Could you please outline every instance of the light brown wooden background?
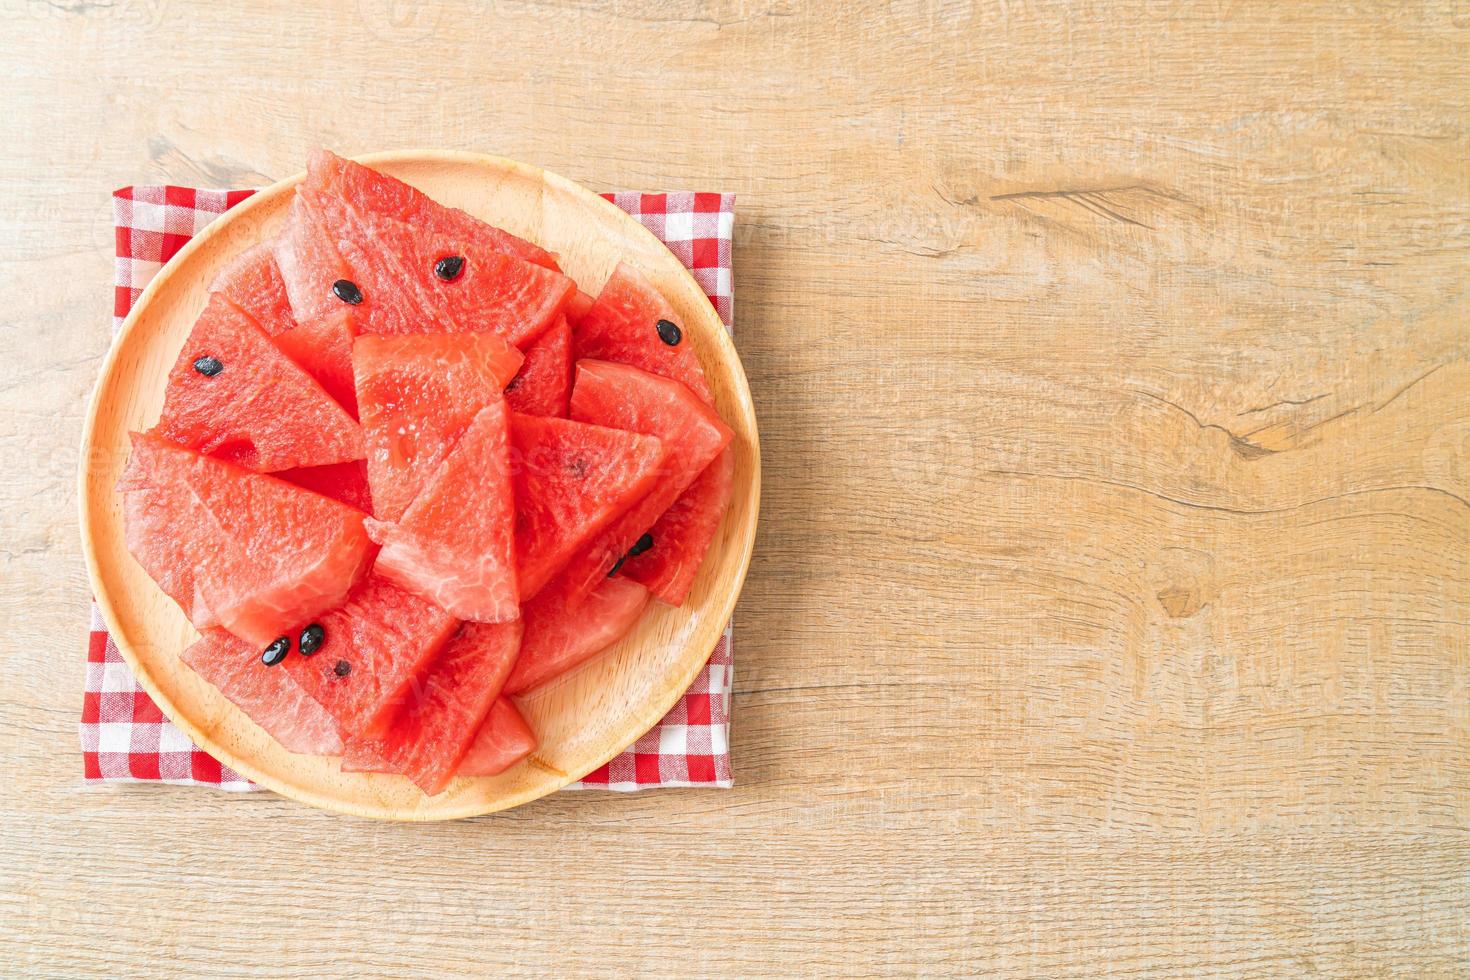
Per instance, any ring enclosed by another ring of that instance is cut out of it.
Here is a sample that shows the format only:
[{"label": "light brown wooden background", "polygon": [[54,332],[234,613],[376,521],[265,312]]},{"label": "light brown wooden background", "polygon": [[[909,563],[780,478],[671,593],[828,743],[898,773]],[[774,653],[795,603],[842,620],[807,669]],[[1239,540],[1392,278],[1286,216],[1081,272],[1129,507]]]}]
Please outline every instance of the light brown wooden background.
[{"label": "light brown wooden background", "polygon": [[[1464,2],[1328,4],[725,0],[595,3],[186,4],[180,0],[0,0],[0,521],[0,760],[0,972],[37,974],[526,972],[560,974],[1464,975],[1470,968],[1470,10]],[[110,189],[128,182],[258,185],[296,170],[314,143],[348,153],[415,146],[479,149],[531,161],[601,188],[703,188],[738,192],[738,334],[760,414],[766,472],[762,532],[738,619],[734,791],[561,795],[500,817],[432,827],[354,823],[279,800],[187,789],[83,787],[76,741],[87,605],[72,489],[83,404],[106,343],[111,281]]]}]

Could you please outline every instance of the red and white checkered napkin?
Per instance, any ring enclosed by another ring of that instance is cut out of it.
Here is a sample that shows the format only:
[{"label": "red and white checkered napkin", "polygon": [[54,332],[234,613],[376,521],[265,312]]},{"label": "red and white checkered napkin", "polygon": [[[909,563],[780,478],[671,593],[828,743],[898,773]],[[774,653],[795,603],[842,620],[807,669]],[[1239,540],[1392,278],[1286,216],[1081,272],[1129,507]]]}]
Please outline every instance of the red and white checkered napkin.
[{"label": "red and white checkered napkin", "polygon": [[[81,731],[86,780],[124,782],[158,781],[240,791],[257,787],[206,754],[169,722],[136,681],[93,606]],[[613,761],[572,786],[628,791],[660,787],[728,787],[733,784],[728,739],[733,668],[731,634],[728,626],[703,672],[665,718]],[[171,186],[134,186],[114,193],[116,255],[113,335],[148,282],[186,242],[225,211],[252,195],[252,190],[213,191]],[[605,196],[653,231],[693,273],[729,330],[733,321],[732,261],[733,195],[685,192],[658,193],[620,192]]]}]

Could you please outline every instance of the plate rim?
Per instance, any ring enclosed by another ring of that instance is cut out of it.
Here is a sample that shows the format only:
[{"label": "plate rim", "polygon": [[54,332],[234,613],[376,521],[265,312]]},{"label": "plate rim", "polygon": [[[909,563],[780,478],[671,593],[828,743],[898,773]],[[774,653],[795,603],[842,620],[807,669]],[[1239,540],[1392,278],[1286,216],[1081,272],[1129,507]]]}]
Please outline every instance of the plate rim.
[{"label": "plate rim", "polygon": [[[118,650],[137,681],[167,717],[199,748],[251,781],[283,797],[316,808],[345,815],[392,822],[421,823],[472,818],[518,807],[559,791],[618,756],[662,719],[684,694],[708,659],[693,658],[677,683],[668,684],[669,697],[646,700],[632,715],[633,737],[590,765],[560,774],[543,788],[535,786],[482,803],[472,802],[439,810],[398,810],[361,804],[285,784],[222,746],[185,716],[157,684],[129,644],[118,639],[125,634],[101,575],[88,492],[94,468],[94,442],[104,391],[113,385],[126,342],[146,308],[195,251],[228,228],[233,221],[293,190],[306,176],[304,169],[262,188],[209,223],[163,264],[140,294],[110,342],[89,396],[81,434],[77,489],[81,542],[93,600]],[[550,184],[600,210],[633,233],[672,255],[666,244],[638,220],[586,186],[549,170],[498,155],[460,150],[406,149],[354,155],[348,158],[367,166],[430,160],[503,171]],[[736,543],[739,556],[731,587],[718,607],[719,619],[729,624],[748,574],[760,517],[761,463],[759,432],[747,375],[731,336],[710,305],[720,357],[731,369],[739,405],[750,435],[750,518],[747,531]],[[702,297],[707,296],[685,264],[674,255],[684,281]]]}]

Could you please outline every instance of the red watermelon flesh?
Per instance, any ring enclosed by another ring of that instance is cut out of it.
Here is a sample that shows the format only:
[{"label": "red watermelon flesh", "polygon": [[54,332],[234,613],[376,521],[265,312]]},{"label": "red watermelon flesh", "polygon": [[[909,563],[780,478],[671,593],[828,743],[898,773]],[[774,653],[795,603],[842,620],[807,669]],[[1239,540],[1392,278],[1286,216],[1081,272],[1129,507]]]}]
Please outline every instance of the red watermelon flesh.
[{"label": "red watermelon flesh", "polygon": [[589,540],[650,491],[660,472],[665,452],[658,438],[574,421],[513,413],[511,424],[512,467],[516,509],[516,555],[521,598],[535,595]]},{"label": "red watermelon flesh", "polygon": [[579,289],[569,298],[565,312],[571,326],[575,327],[579,325],[595,302],[594,298]]},{"label": "red watermelon flesh", "polygon": [[[354,202],[319,188],[310,180],[297,189],[296,201],[325,236],[349,271],[344,275],[360,289],[362,301],[357,308],[358,332],[391,335],[437,330],[493,333],[518,346],[528,344],[554,321],[575,289],[575,283],[561,273],[496,250],[435,226],[413,225],[359,209]],[[441,278],[439,261],[453,256],[463,260],[459,267]],[[323,275],[314,288],[319,292],[326,281]],[[288,222],[287,232],[296,235],[297,228]]]},{"label": "red watermelon flesh", "polygon": [[355,419],[358,412],[351,357],[354,329],[350,314],[334,311],[319,318],[297,326],[272,338],[278,348],[314,378]]},{"label": "red watermelon flesh", "polygon": [[536,737],[519,712],[508,698],[502,697],[495,701],[458,769],[458,776],[496,776],[531,754],[537,747]]},{"label": "red watermelon flesh", "polygon": [[515,501],[512,490],[509,452],[508,413],[504,399],[498,397],[475,418],[396,524],[368,519],[367,531],[382,547],[375,568],[377,573],[446,609],[460,619],[492,624],[519,618],[515,554]]},{"label": "red watermelon flesh", "polygon": [[325,634],[322,646],[307,657],[294,650],[278,669],[284,669],[335,718],[348,738],[377,732],[437,656],[458,624],[452,615],[372,572],[362,578],[344,603],[312,620],[300,620],[292,641],[309,621],[320,624]]},{"label": "red watermelon flesh", "polygon": [[308,183],[350,201],[361,210],[415,226],[458,237],[553,270],[559,269],[554,256],[543,248],[459,210],[439,204],[412,186],[380,172],[322,149],[311,153]]},{"label": "red watermelon flesh", "polygon": [[293,329],[296,325],[285,286],[274,258],[272,242],[264,242],[248,249],[235,258],[216,278],[210,287],[212,292],[220,293],[255,319],[265,332],[272,337]]},{"label": "red watermelon flesh", "polygon": [[649,600],[648,590],[641,585],[620,577],[609,578],[574,606],[568,604],[569,593],[554,583],[525,605],[523,612],[524,631],[520,655],[504,687],[505,694],[512,695],[524,693],[579,665],[609,647],[627,633],[641,616]]},{"label": "red watermelon flesh", "polygon": [[392,772],[407,775],[428,795],[440,793],[454,775],[494,703],[519,651],[522,628],[520,621],[493,624],[463,623],[430,667],[421,684],[415,685],[414,698],[399,707],[380,735],[352,739],[341,762],[344,771]]},{"label": "red watermelon flesh", "polygon": [[335,720],[280,667],[268,667],[261,661],[261,651],[221,629],[209,629],[180,656],[186,663],[289,751],[309,755],[335,755],[343,752],[343,743]]},{"label": "red watermelon flesh", "polygon": [[[356,422],[309,375],[283,354],[250,316],[219,294],[213,294],[185,343],[167,381],[163,411],[156,431],[162,436],[204,453],[260,472],[344,461],[363,457],[362,434]],[[210,365],[209,374],[196,365]]]},{"label": "red watermelon flesh", "polygon": [[353,358],[375,516],[384,521],[398,521],[427,480],[433,475],[475,416],[486,406],[500,399],[500,392],[521,366],[522,354],[498,338],[487,334],[421,334],[397,337],[360,336],[353,346]]},{"label": "red watermelon flesh", "polygon": [[392,279],[391,265],[385,265],[371,248],[364,251],[359,242],[339,238],[310,198],[299,191],[293,197],[286,220],[274,246],[274,254],[298,324],[304,326],[335,317],[344,318],[352,335],[366,332],[399,334],[448,329],[448,325],[437,321],[438,310],[422,308],[411,292],[401,289],[369,289],[362,285],[359,302],[349,304],[333,288],[339,282],[356,283],[362,269],[380,269],[380,278]]},{"label": "red watermelon flesh", "polygon": [[726,448],[649,530],[654,544],[648,551],[628,558],[621,570],[621,574],[644,584],[661,600],[672,605],[681,605],[687,596],[705,555],[714,539],[729,504],[733,488],[734,458],[730,449]]},{"label": "red watermelon flesh", "polygon": [[281,471],[273,475],[296,485],[339,501],[366,513],[371,514],[371,499],[364,460],[355,460],[348,462]]},{"label": "red watermelon flesh", "polygon": [[[626,263],[620,263],[592,306],[581,319],[574,334],[575,359],[593,358],[627,364],[681,382],[706,404],[714,403],[701,365],[688,336],[672,307],[642,273]],[[676,332],[665,331],[669,339],[678,339],[672,346],[661,335],[657,325],[664,320],[676,327]]]},{"label": "red watermelon flesh", "polygon": [[682,384],[626,365],[588,359],[578,362],[570,415],[577,420],[656,436],[664,443],[666,458],[661,476],[650,492],[585,546],[561,573],[574,599],[594,589],[727,445],[733,434],[713,410],[701,402]]},{"label": "red watermelon flesh", "polygon": [[519,372],[505,389],[505,398],[513,410],[527,414],[560,417],[567,417],[572,382],[571,331],[564,315],[525,351],[525,360]]},{"label": "red watermelon flesh", "polygon": [[372,545],[363,527],[364,514],[350,507],[286,482],[198,454],[151,434],[133,434],[132,458],[118,485],[124,496],[125,533],[129,549],[148,573],[182,608],[199,630],[219,625],[261,649],[289,627],[340,603],[369,563]]}]

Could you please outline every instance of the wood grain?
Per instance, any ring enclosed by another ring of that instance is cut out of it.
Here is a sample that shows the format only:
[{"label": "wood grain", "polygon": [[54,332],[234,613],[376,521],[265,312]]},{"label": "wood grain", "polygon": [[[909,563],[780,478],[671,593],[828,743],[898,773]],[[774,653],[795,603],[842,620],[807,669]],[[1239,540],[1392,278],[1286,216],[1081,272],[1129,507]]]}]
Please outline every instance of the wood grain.
[{"label": "wood grain", "polygon": [[263,786],[302,802],[355,816],[416,821],[476,817],[534,800],[575,781],[622,752],[669,711],[704,665],[730,620],[750,558],[759,504],[760,472],[758,444],[750,393],[736,350],[700,286],[676,257],[632,217],[585,188],[543,170],[493,156],[443,151],[413,151],[362,156],[361,162],[414,185],[437,201],[479,216],[554,251],[566,273],[594,294],[621,261],[639,268],[670,303],[703,365],[716,406],[734,431],[731,504],[687,600],[679,607],[653,606],[612,650],[519,701],[541,744],[527,760],[496,776],[460,780],[428,798],[405,777],[341,771],[339,759],[291,754],[180,660],[180,654],[199,637],[186,618],[129,553],[119,482],[130,454],[130,435],[157,423],[167,378],[208,299],[209,285],[245,250],[272,238],[285,219],[300,173],[264,189],[193,237],[139,295],[103,365],[82,435],[80,531],[96,604],[119,651],[158,706],[192,741],[238,773]]},{"label": "wood grain", "polygon": [[[297,5],[3,0],[7,111],[0,118],[0,446],[0,607],[7,686],[0,698],[0,960],[10,972],[48,975],[513,973],[658,975],[1457,976],[1470,971],[1470,540],[1470,76],[1470,13],[1462,2],[1328,4],[717,0],[413,5],[364,0],[307,18]],[[152,180],[255,186],[295,171],[316,143],[342,151],[455,146],[530,161],[598,188],[696,187],[737,192],[736,303],[739,343],[757,406],[765,472],[760,534],[737,620],[735,791],[556,795],[504,815],[434,828],[384,826],[315,813],[279,799],[155,787],[84,789],[75,748],[86,596],[73,494],[82,409],[107,342],[113,185]]]}]

